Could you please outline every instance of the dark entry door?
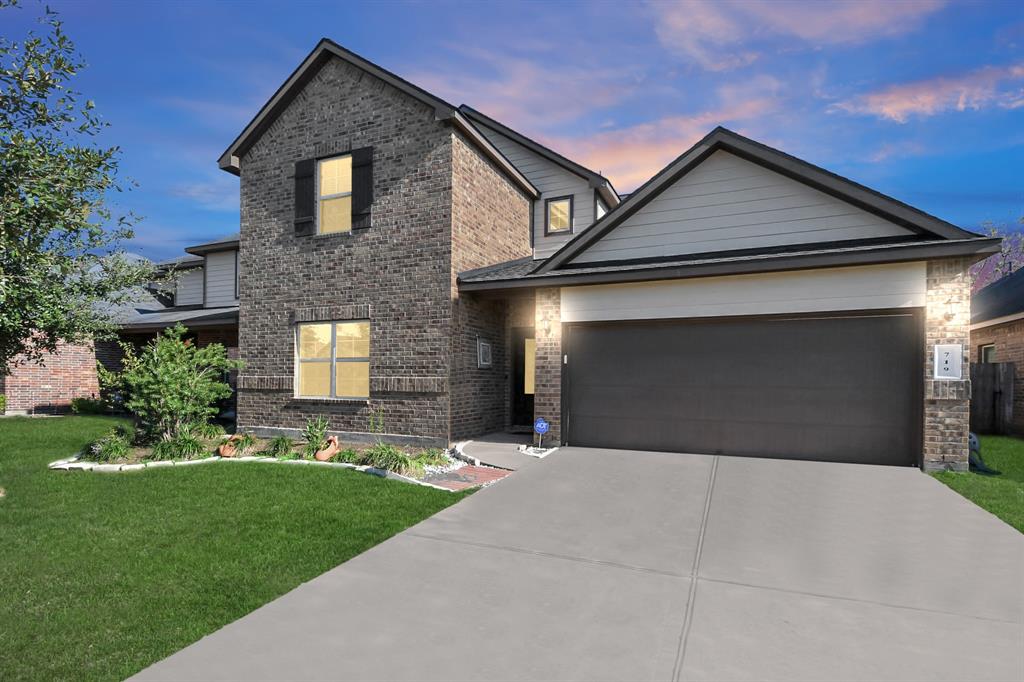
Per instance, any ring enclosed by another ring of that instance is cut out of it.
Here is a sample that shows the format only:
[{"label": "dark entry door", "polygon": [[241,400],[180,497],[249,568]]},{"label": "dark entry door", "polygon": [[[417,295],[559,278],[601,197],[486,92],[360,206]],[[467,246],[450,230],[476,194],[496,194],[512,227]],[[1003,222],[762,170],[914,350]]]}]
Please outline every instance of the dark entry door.
[{"label": "dark entry door", "polygon": [[691,321],[645,321],[574,324],[567,329],[566,421],[569,445],[899,465],[916,465],[920,454],[922,365],[920,324],[916,313],[870,314],[773,318],[738,318]]},{"label": "dark entry door", "polygon": [[513,426],[521,426],[528,427],[532,425],[534,414],[534,328],[512,328],[512,344],[513,348],[512,359],[513,366],[512,373],[511,419]]}]

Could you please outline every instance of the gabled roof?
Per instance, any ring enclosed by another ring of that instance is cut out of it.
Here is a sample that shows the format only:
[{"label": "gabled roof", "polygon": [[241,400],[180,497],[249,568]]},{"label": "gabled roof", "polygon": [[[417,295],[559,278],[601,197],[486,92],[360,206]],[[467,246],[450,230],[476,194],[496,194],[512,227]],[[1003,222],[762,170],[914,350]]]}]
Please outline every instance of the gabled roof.
[{"label": "gabled roof", "polygon": [[974,239],[992,241],[997,247],[998,242],[965,230],[857,183],[722,127],[718,127],[669,164],[606,215],[569,241],[552,256],[538,264],[532,273],[545,274],[566,267],[574,258],[632,215],[716,151],[721,149],[798,181],[906,228],[926,239],[969,241]]},{"label": "gabled roof", "polygon": [[1013,316],[1024,313],[1024,269],[1019,269],[1012,273],[983,288],[972,296],[972,310],[971,323],[976,324]]},{"label": "gabled roof", "polygon": [[539,192],[520,171],[505,158],[463,115],[457,108],[438,97],[348,50],[327,38],[323,38],[223,153],[218,160],[220,168],[237,175],[240,171],[239,160],[299,93],[326,62],[336,57],[368,73],[434,109],[436,121],[449,121],[476,145],[516,184],[532,197],[539,197]]},{"label": "gabled roof", "polygon": [[491,129],[512,140],[551,162],[589,181],[591,187],[598,189],[609,208],[616,206],[621,201],[610,180],[599,173],[591,170],[579,164],[463,103],[458,109],[472,122]]}]

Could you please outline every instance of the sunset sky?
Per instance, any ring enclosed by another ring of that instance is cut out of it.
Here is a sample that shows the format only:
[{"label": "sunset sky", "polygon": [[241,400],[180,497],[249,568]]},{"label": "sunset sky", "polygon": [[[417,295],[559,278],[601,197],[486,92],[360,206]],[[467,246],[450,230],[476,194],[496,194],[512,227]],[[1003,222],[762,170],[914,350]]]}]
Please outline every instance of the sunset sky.
[{"label": "sunset sky", "polygon": [[[122,146],[124,171],[141,185],[121,202],[145,217],[129,250],[157,260],[181,254],[182,247],[238,230],[238,179],[216,168],[218,156],[321,37],[327,37],[453,103],[467,103],[607,176],[622,193],[636,187],[719,123],[973,230],[986,221],[1009,224],[1024,213],[1024,3],[916,1],[808,2],[492,3],[225,3],[67,2],[51,1],[89,65],[77,84],[111,125],[102,142]],[[3,11],[3,35],[16,38],[29,29],[42,7],[27,0],[23,9]]]}]

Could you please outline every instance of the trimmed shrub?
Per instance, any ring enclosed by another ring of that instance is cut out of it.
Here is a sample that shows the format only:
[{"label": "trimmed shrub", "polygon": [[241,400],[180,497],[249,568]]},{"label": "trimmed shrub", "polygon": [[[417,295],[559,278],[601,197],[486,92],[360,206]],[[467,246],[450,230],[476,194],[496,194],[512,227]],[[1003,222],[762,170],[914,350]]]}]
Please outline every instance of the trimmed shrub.
[{"label": "trimmed shrub", "polygon": [[267,444],[263,452],[265,454],[277,458],[283,458],[291,453],[294,445],[292,440],[285,436],[279,435],[271,439]]},{"label": "trimmed shrub", "polygon": [[71,409],[73,413],[83,415],[90,415],[103,414],[107,411],[105,402],[100,399],[80,397],[72,399],[71,404]]},{"label": "trimmed shrub", "polygon": [[1,414],[5,413],[6,409],[6,396],[1,394],[0,395],[0,414]]}]

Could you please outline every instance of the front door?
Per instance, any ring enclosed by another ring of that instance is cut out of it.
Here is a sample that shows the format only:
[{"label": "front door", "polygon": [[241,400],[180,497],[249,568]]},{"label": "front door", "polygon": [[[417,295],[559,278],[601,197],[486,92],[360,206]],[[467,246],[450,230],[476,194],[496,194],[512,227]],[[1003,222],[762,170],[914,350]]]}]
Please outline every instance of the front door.
[{"label": "front door", "polygon": [[534,377],[535,347],[534,328],[512,328],[512,359],[513,363],[512,374],[511,425],[515,427],[528,427],[532,425],[534,413]]}]

